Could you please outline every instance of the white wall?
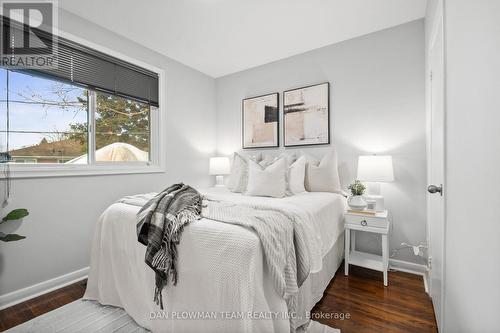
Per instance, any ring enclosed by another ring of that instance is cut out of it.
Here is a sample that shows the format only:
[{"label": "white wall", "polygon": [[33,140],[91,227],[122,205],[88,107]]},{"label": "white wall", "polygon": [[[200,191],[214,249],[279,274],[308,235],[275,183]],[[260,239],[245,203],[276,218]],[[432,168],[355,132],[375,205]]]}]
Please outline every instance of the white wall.
[{"label": "white wall", "polygon": [[446,123],[446,214],[445,275],[444,332],[498,332],[500,328],[500,193],[498,189],[500,182],[500,3],[496,0],[469,1],[465,0],[445,1],[446,75],[447,84],[446,99],[447,108]]},{"label": "white wall", "polygon": [[[331,82],[331,129],[332,141],[339,151],[341,178],[345,186],[356,177],[357,156],[361,154],[376,153],[393,155],[396,181],[382,186],[382,191],[386,198],[386,205],[393,215],[394,227],[391,236],[391,249],[398,247],[401,242],[426,243],[426,171],[424,69],[424,28],[423,19],[336,44],[220,78],[216,79],[217,105],[217,147],[220,154],[228,154],[241,148],[241,99],[249,97],[327,81]],[[376,252],[380,252],[380,240],[375,236],[358,237],[358,244],[361,249]],[[396,258],[422,263],[407,249],[399,251]],[[303,148],[298,150],[311,150],[318,154],[329,148]]]},{"label": "white wall", "polygon": [[[16,243],[0,244],[0,295],[78,270],[89,265],[89,248],[94,226],[98,217],[109,204],[124,195],[159,190],[178,180],[200,186],[208,185],[210,179],[207,174],[207,162],[216,145],[221,153],[229,153],[241,147],[241,98],[326,81],[331,82],[331,101],[332,141],[339,151],[341,174],[344,186],[354,179],[357,155],[367,153],[386,153],[394,156],[396,182],[382,186],[388,207],[393,214],[394,228],[391,240],[391,248],[395,248],[403,241],[414,243],[425,242],[425,124],[424,101],[424,34],[421,20],[326,47],[215,80],[71,14],[62,13],[59,24],[62,30],[164,69],[166,73],[166,122],[167,173],[160,174],[75,177],[13,180],[12,202],[3,212],[18,207],[27,207],[31,213],[16,232],[26,235],[27,239]],[[377,237],[364,237],[357,240],[361,249],[377,252],[380,246]],[[417,260],[407,249],[398,252],[398,258],[411,261]],[[328,148],[304,148],[318,154]]]},{"label": "white wall", "polygon": [[59,29],[166,70],[166,121],[165,128],[166,134],[167,172],[162,174],[74,177],[12,180],[12,202],[3,212],[18,207],[27,207],[31,213],[16,232],[28,236],[25,240],[14,243],[0,243],[0,295],[4,294],[89,266],[89,249],[94,226],[99,216],[108,205],[125,195],[160,190],[174,182],[182,181],[199,186],[209,185],[208,166],[208,157],[215,151],[215,81],[209,77],[73,15],[61,11]]}]

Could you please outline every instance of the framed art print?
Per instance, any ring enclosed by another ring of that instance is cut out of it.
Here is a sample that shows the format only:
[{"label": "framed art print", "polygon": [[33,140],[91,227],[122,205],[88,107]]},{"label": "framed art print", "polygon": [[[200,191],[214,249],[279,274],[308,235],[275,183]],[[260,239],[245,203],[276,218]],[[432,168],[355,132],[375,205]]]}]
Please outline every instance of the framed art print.
[{"label": "framed art print", "polygon": [[284,129],[284,137],[285,147],[296,146],[330,144],[330,138],[329,99],[329,82],[286,91],[283,93]]},{"label": "framed art print", "polygon": [[254,148],[279,147],[279,93],[273,93],[271,94],[244,99],[242,102],[242,117],[243,121],[242,125],[243,139],[243,149]]}]

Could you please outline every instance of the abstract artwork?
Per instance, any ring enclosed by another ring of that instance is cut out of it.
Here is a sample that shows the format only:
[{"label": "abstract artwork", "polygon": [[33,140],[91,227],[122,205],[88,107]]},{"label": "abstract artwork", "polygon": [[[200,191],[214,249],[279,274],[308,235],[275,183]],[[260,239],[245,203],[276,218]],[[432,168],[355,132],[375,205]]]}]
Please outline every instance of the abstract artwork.
[{"label": "abstract artwork", "polygon": [[266,95],[244,99],[242,102],[243,134],[243,148],[254,148],[279,147],[279,94],[276,93]]},{"label": "abstract artwork", "polygon": [[285,147],[294,146],[309,145],[330,144],[329,97],[329,82],[320,84],[304,87],[286,91],[283,93],[284,113],[284,135]]}]

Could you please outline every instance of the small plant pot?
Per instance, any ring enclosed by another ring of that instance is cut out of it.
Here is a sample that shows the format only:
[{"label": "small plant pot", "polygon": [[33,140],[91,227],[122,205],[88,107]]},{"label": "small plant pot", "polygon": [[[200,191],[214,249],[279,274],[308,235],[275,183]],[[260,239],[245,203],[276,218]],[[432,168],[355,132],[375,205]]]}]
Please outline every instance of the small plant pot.
[{"label": "small plant pot", "polygon": [[355,196],[350,196],[347,201],[348,204],[351,209],[356,210],[363,210],[367,207],[367,203],[364,199],[362,195],[353,195]]}]

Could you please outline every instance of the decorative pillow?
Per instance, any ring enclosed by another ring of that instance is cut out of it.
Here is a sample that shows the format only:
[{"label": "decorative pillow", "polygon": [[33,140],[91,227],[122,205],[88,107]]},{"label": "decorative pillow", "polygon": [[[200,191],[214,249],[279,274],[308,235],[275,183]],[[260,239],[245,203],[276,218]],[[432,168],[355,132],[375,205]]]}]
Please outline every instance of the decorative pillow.
[{"label": "decorative pillow", "polygon": [[311,156],[307,156],[307,162],[305,176],[305,187],[307,191],[314,192],[328,192],[341,193],[340,178],[339,180],[337,155],[335,150],[332,150],[324,156],[321,162]]},{"label": "decorative pillow", "polygon": [[307,161],[305,156],[301,156],[294,162],[288,167],[287,174],[287,190],[289,194],[296,194],[301,193],[306,191],[305,186],[305,177],[306,165]]},{"label": "decorative pillow", "polygon": [[254,155],[249,155],[245,156],[239,153],[235,152],[233,158],[230,175],[229,175],[227,184],[226,185],[229,190],[233,192],[242,193],[246,191],[247,184],[248,180],[248,160],[259,161],[261,158],[261,152]]},{"label": "decorative pillow", "polygon": [[261,167],[265,168],[273,163],[280,158],[284,158],[287,166],[286,180],[287,186],[286,195],[292,195],[300,193],[305,192],[304,182],[305,176],[305,169],[307,161],[305,157],[296,159],[296,154],[294,153],[285,152],[276,157],[269,154],[264,155],[263,159],[258,163]]},{"label": "decorative pillow", "polygon": [[238,153],[234,153],[232,165],[230,174],[228,178],[227,187],[230,191],[235,192],[240,192],[238,193],[244,192],[246,188],[246,184],[248,177],[248,168],[246,159]]},{"label": "decorative pillow", "polygon": [[258,164],[264,168],[270,165],[276,161],[278,157],[275,157],[271,155],[267,154],[266,154]]},{"label": "decorative pillow", "polygon": [[248,160],[248,182],[246,194],[254,196],[266,196],[280,198],[286,196],[286,177],[287,165],[285,159],[281,157],[277,159],[270,165],[264,168],[253,160]]}]

